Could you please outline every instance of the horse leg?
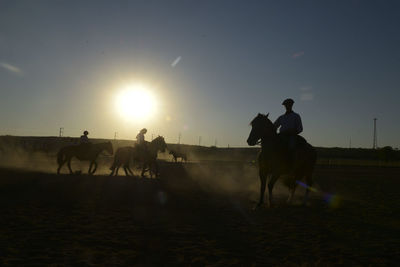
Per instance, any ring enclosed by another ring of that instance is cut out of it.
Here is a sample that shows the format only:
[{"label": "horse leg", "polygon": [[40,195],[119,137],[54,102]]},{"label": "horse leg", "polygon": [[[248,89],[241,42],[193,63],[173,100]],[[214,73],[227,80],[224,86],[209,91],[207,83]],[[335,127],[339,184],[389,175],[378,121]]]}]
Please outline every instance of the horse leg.
[{"label": "horse leg", "polygon": [[116,169],[119,164],[119,163],[116,158],[118,157],[115,156],[112,166],[109,168],[112,172],[110,174],[111,177],[114,173]]},{"label": "horse leg", "polygon": [[127,169],[131,176],[135,176],[134,175],[132,171],[133,170],[131,170],[129,165],[127,165]]},{"label": "horse leg", "polygon": [[109,176],[113,176],[115,169],[116,169],[115,166],[113,166],[109,168],[111,170],[111,174],[110,172]]},{"label": "horse leg", "polygon": [[146,163],[143,163],[142,167],[142,171],[141,175],[144,179],[145,175],[144,176],[146,170],[146,168],[145,170],[146,166]]},{"label": "horse leg", "polygon": [[278,179],[279,177],[279,175],[273,174],[272,173],[271,178],[268,184],[269,194],[269,205],[271,208],[273,204],[272,199],[272,193],[274,185]]},{"label": "horse leg", "polygon": [[111,172],[109,176],[113,176],[116,171],[118,171],[119,166],[118,162],[117,164],[115,160],[113,164],[109,169],[111,170]]},{"label": "horse leg", "polygon": [[156,179],[159,175],[159,167],[157,163],[157,161],[156,161],[152,162],[152,164],[153,168],[152,168],[154,175],[155,173],[155,177]]},{"label": "horse leg", "polygon": [[154,164],[155,170],[155,174],[156,178],[159,177],[159,167],[157,161],[156,161],[152,164]]},{"label": "horse leg", "polygon": [[125,170],[125,175],[128,176],[129,176],[127,169],[127,167],[125,166],[123,166],[124,172]]},{"label": "horse leg", "polygon": [[156,167],[156,177],[160,176],[160,169],[157,162],[155,163]]},{"label": "horse leg", "polygon": [[93,164],[93,162],[90,162],[89,169],[88,170],[88,174],[91,175],[92,174],[91,171]]},{"label": "horse leg", "polygon": [[62,167],[65,163],[67,161],[63,160],[59,165],[58,169],[57,170],[57,174],[60,174],[60,171]]},{"label": "horse leg", "polygon": [[115,176],[118,176],[118,172],[120,167],[120,165],[119,163],[116,167]]},{"label": "horse leg", "polygon": [[150,178],[153,178],[154,170],[154,165],[151,161],[148,165],[148,169],[150,176]]},{"label": "horse leg", "polygon": [[260,197],[259,201],[257,205],[257,207],[261,207],[263,205],[264,201],[264,197],[266,186],[267,177],[266,173],[260,170],[259,172],[260,180]]},{"label": "horse leg", "polygon": [[67,165],[69,169],[70,173],[70,174],[74,174],[73,173],[71,166],[71,158],[68,158],[67,161]]},{"label": "horse leg", "polygon": [[124,171],[125,171],[125,175],[128,176],[129,176],[128,167],[129,169],[129,167],[126,163],[123,167]]},{"label": "horse leg", "polygon": [[301,177],[296,175],[296,176],[293,177],[293,180],[290,185],[289,190],[289,196],[286,203],[291,204],[292,201],[297,187],[296,178],[297,177]]},{"label": "horse leg", "polygon": [[92,162],[94,163],[94,168],[91,173],[92,174],[94,174],[97,169],[98,165],[96,161]]}]

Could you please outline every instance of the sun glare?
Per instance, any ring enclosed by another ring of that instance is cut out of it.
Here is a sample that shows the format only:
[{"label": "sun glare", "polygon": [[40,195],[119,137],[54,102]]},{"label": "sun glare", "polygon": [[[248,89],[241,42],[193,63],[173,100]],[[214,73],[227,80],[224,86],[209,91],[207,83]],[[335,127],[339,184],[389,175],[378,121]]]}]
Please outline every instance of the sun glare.
[{"label": "sun glare", "polygon": [[150,90],[143,86],[136,85],[134,86],[130,86],[120,91],[116,99],[116,106],[118,111],[120,115],[126,119],[140,121],[148,119],[156,112],[156,100],[154,96]]}]

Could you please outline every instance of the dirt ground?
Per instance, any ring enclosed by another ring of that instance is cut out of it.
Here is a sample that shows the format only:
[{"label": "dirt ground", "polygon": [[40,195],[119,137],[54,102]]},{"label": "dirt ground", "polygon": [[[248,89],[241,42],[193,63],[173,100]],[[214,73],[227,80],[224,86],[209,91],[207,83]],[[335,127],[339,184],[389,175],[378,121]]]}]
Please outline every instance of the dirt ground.
[{"label": "dirt ground", "polygon": [[180,164],[161,162],[161,179],[146,179],[125,176],[109,177],[105,169],[95,176],[81,175],[57,175],[47,172],[5,168],[0,169],[0,266],[118,266],[122,265],[133,266],[205,266],[225,266],[230,265],[253,266],[330,266],[342,264],[348,266],[381,266],[394,265],[400,261],[400,168],[352,167],[328,167],[318,166],[314,174],[315,185],[308,206],[300,205],[305,188],[299,187],[294,203],[286,205],[287,190],[279,183],[274,192],[275,207],[252,210],[258,198],[259,182],[255,166],[248,164],[218,163],[214,162]]}]

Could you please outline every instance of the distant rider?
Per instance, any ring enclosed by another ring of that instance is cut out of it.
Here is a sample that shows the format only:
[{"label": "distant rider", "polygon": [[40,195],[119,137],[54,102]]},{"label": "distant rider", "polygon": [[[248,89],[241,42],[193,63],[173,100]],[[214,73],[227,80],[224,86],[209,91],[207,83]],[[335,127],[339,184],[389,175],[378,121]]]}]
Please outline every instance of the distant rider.
[{"label": "distant rider", "polygon": [[297,135],[303,131],[303,128],[301,118],[299,114],[295,113],[292,109],[294,103],[293,99],[288,98],[283,101],[282,105],[284,105],[286,109],[285,114],[281,115],[274,123],[277,130],[279,127],[279,134],[284,140],[287,144],[287,147],[289,151],[290,157],[292,160],[296,144],[296,139]]},{"label": "distant rider", "polygon": [[86,129],[83,133],[83,134],[80,138],[80,144],[86,144],[90,143],[89,140],[88,135],[89,133]]},{"label": "distant rider", "polygon": [[84,150],[88,150],[90,148],[91,144],[88,137],[89,132],[86,129],[83,133],[83,134],[80,138],[80,147]]}]

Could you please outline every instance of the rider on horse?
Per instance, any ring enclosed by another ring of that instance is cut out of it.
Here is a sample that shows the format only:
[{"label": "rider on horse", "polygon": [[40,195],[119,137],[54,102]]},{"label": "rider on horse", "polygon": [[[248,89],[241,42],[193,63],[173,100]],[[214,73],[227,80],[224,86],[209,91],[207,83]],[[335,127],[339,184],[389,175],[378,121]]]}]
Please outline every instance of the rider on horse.
[{"label": "rider on horse", "polygon": [[301,118],[299,114],[295,113],[292,109],[294,103],[293,99],[288,98],[283,101],[282,105],[284,105],[286,109],[285,114],[281,115],[274,123],[277,130],[279,127],[279,134],[283,140],[286,144],[289,154],[289,160],[293,160],[294,155],[294,151],[297,145],[298,135],[300,133],[304,130],[303,129]]},{"label": "rider on horse", "polygon": [[144,135],[147,133],[147,129],[145,128],[143,128],[137,135],[136,137],[137,143],[136,145],[140,150],[145,151],[147,150],[147,147]]},{"label": "rider on horse", "polygon": [[83,133],[83,134],[80,138],[80,144],[87,144],[91,143],[89,141],[88,135],[89,133],[86,129]]},{"label": "rider on horse", "polygon": [[81,149],[81,151],[85,151],[85,153],[89,150],[91,146],[91,142],[89,140],[88,135],[89,133],[86,129],[83,133],[83,134],[80,138],[80,143],[79,145]]}]

